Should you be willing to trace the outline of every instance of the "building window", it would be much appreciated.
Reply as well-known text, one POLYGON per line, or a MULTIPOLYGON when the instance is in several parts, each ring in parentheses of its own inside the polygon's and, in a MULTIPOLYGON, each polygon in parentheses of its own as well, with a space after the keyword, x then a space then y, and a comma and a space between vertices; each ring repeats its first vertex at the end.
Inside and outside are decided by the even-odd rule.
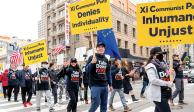
POLYGON ((125 41, 125 49, 128 49, 128 41, 125 41))
POLYGON ((127 36, 128 32, 128 31, 127 28, 128 30, 128 25, 126 24, 124 24, 124 32, 127 36))
POLYGON ((51 16, 48 16, 47 19, 47 23, 50 23, 51 21, 51 16))
POLYGON ((122 8, 124 11, 124 3, 122 3, 122 8))
POLYGON ((50 8, 50 4, 47 4, 47 10, 51 9, 50 8))
POLYGON ((136 51, 136 44, 133 44, 133 52, 135 55, 136 51))
POLYGON ((143 46, 140 46, 140 55, 143 56, 143 46))
POLYGON ((121 1, 119 1, 119 7, 121 7, 121 1))
POLYGON ((57 28, 56 26, 53 26, 53 32, 56 32, 57 28))
POLYGON ((50 36, 51 34, 51 29, 48 29, 47 32, 47 36, 50 36))
POLYGON ((59 24, 59 29, 58 27, 59 31, 61 31, 63 30, 63 24, 59 24))
POLYGON ((117 21, 117 31, 120 32, 121 32, 121 22, 119 21, 117 21))
POLYGON ((56 45, 56 39, 53 39, 53 45, 56 45))
POLYGON ((148 57, 149 55, 149 48, 146 48, 146 53, 148 57))
POLYGON ((136 34, 135 36, 136 33, 136 30, 137 29, 133 28, 133 36, 135 39, 136 34))
POLYGON ((121 39, 119 39, 117 40, 118 44, 118 47, 121 47, 121 39))
POLYGON ((54 13, 53 16, 53 18, 56 18, 56 13, 54 13))
POLYGON ((60 10, 59 13, 59 17, 63 17, 63 14, 64 10, 60 10))
POLYGON ((63 37, 60 37, 59 39, 59 43, 62 44, 63 42, 63 37))
POLYGON ((92 48, 92 41, 89 41, 89 48, 92 48))
POLYGON ((48 41, 48 47, 51 48, 52 46, 51 41, 48 41))

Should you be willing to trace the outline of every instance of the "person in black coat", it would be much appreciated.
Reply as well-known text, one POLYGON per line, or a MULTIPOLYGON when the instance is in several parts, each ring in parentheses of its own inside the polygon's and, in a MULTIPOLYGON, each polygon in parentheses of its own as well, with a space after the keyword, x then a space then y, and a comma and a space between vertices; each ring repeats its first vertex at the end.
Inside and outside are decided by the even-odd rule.
POLYGON ((29 67, 24 65, 26 64, 23 64, 23 70, 22 70, 18 72, 19 76, 19 80, 21 88, 22 98, 23 103, 24 107, 27 107, 27 105, 31 106, 33 104, 30 102, 32 95, 32 76, 31 71, 27 68, 29 67), (28 95, 28 99, 26 101, 26 95, 28 95))
POLYGON ((84 96, 85 104, 88 104, 88 94, 89 80, 88 73, 86 71, 86 66, 83 66, 82 70, 83 76, 84 92, 84 96))
POLYGON ((67 112, 77 112, 77 106, 78 98, 79 84, 82 83, 78 81, 80 81, 81 73, 81 71, 77 63, 77 60, 74 58, 72 58, 70 64, 69 68, 67 70, 67 74, 66 72, 67 78, 67 88, 66 88, 68 93, 69 93, 70 100, 68 105, 67 108, 67 112))
POLYGON ((18 97, 19 87, 19 81, 18 70, 16 69, 16 65, 15 64, 11 64, 11 66, 9 70, 8 77, 8 101, 12 100, 11 99, 12 90, 14 89, 14 101, 17 102, 18 102, 17 97, 18 97))
POLYGON ((51 82, 51 87, 52 93, 54 97, 54 103, 55 105, 58 101, 56 100, 58 100, 57 95, 57 86, 58 82, 57 71, 56 73, 54 63, 50 63, 49 68, 49 74, 51 82))
POLYGON ((133 77, 133 76, 135 72, 136 71, 131 69, 134 68, 132 66, 132 62, 129 68, 129 66, 127 61, 125 60, 123 61, 122 62, 122 66, 121 70, 122 68, 122 73, 124 77, 123 83, 124 91, 125 94, 131 94, 132 101, 136 102, 139 100, 137 99, 136 99, 135 95, 134 95, 132 86, 130 82, 130 78, 133 77))

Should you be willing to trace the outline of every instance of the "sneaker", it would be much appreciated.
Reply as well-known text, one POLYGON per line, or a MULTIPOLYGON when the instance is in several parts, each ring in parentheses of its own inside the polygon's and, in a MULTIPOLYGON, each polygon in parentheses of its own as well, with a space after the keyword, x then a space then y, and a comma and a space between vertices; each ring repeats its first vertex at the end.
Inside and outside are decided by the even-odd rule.
POLYGON ((39 111, 42 109, 38 108, 35 110, 39 111))
POLYGON ((144 95, 140 95, 141 98, 145 98, 145 96, 144 95))
POLYGON ((54 108, 50 108, 49 111, 50 112, 54 112, 55 109, 54 108))
POLYGON ((80 98, 80 101, 84 101, 84 99, 82 98, 80 98))
POLYGON ((178 104, 179 105, 186 105, 188 104, 183 101, 179 101, 178 104))
POLYGON ((27 102, 25 102, 23 103, 24 107, 27 107, 27 102))
POLYGON ((27 105, 32 106, 32 103, 31 102, 27 102, 27 105))
POLYGON ((85 100, 85 104, 88 104, 88 100, 85 100))
POLYGON ((11 101, 9 97, 8 100, 9 101, 11 101))
POLYGON ((18 100, 14 100, 14 102, 20 102, 18 100))
POLYGON ((114 107, 111 105, 109 107, 110 112, 111 111, 115 111, 114 107))
POLYGON ((139 102, 139 99, 133 99, 133 102, 139 102))
POLYGON ((174 106, 174 104, 173 99, 170 99, 170 106, 174 106))
POLYGON ((124 108, 124 112, 132 111, 132 109, 129 109, 128 106, 125 106, 124 108))

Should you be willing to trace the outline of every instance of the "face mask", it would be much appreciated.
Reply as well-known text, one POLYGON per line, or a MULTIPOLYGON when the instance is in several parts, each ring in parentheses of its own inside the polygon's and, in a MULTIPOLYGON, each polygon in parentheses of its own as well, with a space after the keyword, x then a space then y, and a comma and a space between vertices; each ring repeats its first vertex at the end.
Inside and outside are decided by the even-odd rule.
POLYGON ((48 65, 47 64, 43 64, 42 67, 48 69, 48 65))
POLYGON ((158 54, 156 57, 159 61, 163 61, 163 54, 158 54))

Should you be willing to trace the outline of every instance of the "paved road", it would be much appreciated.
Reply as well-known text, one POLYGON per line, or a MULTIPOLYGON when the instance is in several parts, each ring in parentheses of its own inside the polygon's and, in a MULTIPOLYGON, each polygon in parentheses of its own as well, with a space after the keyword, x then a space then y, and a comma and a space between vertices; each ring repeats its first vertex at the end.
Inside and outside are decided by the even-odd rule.
MULTIPOLYGON (((33 106, 25 108, 23 106, 21 103, 21 97, 19 94, 19 102, 13 102, 13 100, 10 102, 9 102, 1 97, 0 100, 0 112, 36 112, 35 103, 35 96, 32 97, 32 100, 33 106)), ((178 106, 171 107, 172 111, 173 112, 194 112, 194 102, 193 98, 194 94, 194 84, 189 84, 185 83, 185 102, 186 102, 189 104, 181 107, 177 105, 178 106)), ((137 103, 132 102, 131 97, 126 95, 126 99, 127 97, 129 107, 133 109, 132 112, 153 112, 154 108, 154 104, 146 99, 139 99, 141 100, 137 103)), ((119 98, 118 94, 116 94, 115 97, 113 106, 116 108, 115 112, 122 112, 123 110, 123 108, 119 98)), ((78 104, 78 112, 87 112, 90 106, 90 104, 87 105, 82 102, 79 101, 78 104)), ((54 112, 64 112, 66 111, 67 103, 69 102, 64 100, 64 103, 55 107, 56 111, 54 112)), ((134 84, 133 85, 137 98, 139 98, 139 94, 141 87, 142 86, 140 81, 139 81, 134 84)), ((41 103, 42 104, 41 109, 42 109, 41 112, 48 112, 48 108, 45 102, 44 103, 44 98, 42 98, 41 103)), ((174 101, 177 102, 178 98, 174 101)), ((96 111, 99 112, 99 109, 96 111)), ((64 96, 63 98, 65 98, 64 96)))

